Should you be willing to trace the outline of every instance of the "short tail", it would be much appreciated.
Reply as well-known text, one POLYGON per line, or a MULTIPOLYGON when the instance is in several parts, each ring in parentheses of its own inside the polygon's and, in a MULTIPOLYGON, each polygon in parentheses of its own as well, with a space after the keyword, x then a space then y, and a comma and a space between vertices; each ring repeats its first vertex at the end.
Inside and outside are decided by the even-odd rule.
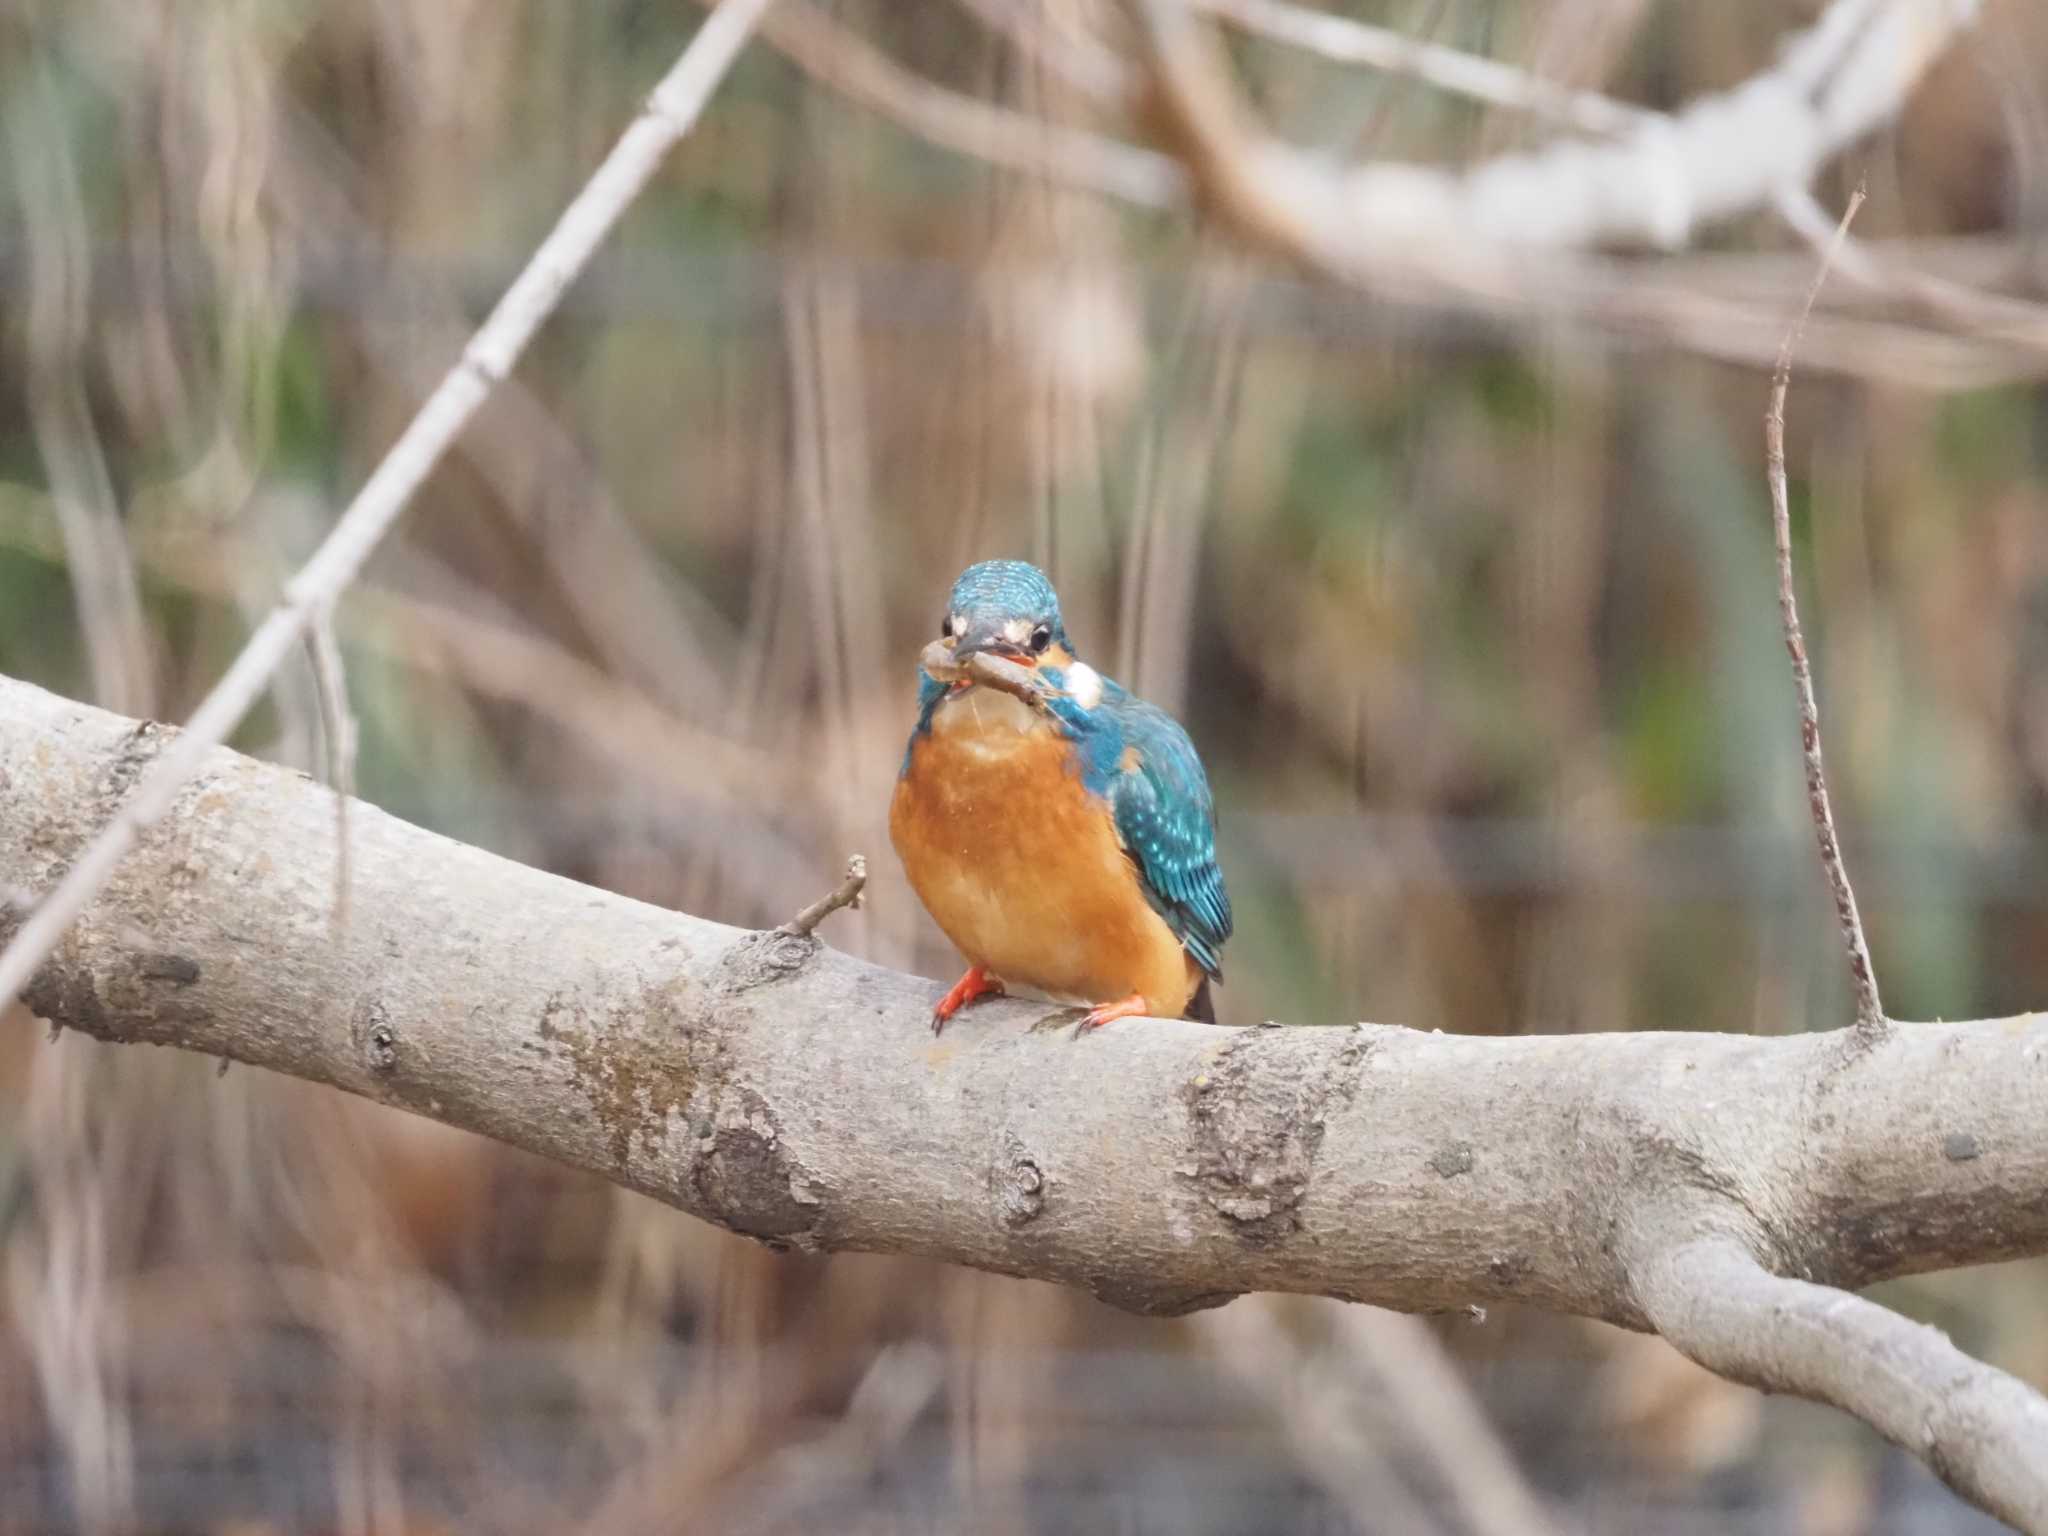
POLYGON ((1211 978, 1204 974, 1183 1015, 1185 1019, 1211 1024, 1217 1021, 1211 987, 1211 978))

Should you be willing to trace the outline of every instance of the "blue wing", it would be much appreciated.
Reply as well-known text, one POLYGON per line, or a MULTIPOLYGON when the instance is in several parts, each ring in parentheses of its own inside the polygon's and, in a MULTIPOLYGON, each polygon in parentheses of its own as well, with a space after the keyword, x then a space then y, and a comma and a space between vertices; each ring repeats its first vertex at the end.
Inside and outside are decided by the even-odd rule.
POLYGON ((1103 696, 1089 723, 1097 728, 1110 727, 1121 742, 1113 764, 1093 753, 1094 767, 1110 770, 1101 790, 1109 800, 1124 847, 1138 867, 1148 898, 1206 974, 1221 980, 1220 951, 1234 928, 1230 904, 1216 856, 1213 801, 1201 762, 1189 737, 1172 717, 1105 679, 1103 696))
POLYGON ((918 673, 917 717, 899 769, 899 778, 909 775, 912 752, 919 737, 931 730, 932 715, 947 692, 947 685, 936 680, 920 667, 918 673))

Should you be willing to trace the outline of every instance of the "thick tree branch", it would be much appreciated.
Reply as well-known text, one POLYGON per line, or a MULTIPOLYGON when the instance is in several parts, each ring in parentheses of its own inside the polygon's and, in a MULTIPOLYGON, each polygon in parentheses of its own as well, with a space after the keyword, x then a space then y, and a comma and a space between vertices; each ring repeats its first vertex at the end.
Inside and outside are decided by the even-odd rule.
POLYGON ((1840 1290, 1770 1274, 1738 1243, 1708 1238, 1649 1248, 1638 1265, 1638 1292, 1653 1329, 1698 1362, 1733 1380, 1830 1403, 1866 1421, 1895 1443, 1926 1460, 1953 1488, 2022 1530, 2048 1530, 2048 1402, 2018 1381, 1963 1354, 1942 1333, 1840 1290))
MULTIPOLYGON (((1672 1334, 1707 1363, 1863 1411, 1890 1434, 1903 1422, 1816 1368, 1728 1355, 1733 1303, 1684 1256, 1715 1242, 1767 1274, 1851 1288, 1892 1275, 2048 1251, 2048 1016, 1760 1038, 1667 1033, 1478 1039, 1379 1026, 1227 1030, 1177 1021, 1137 1021, 1073 1041, 1047 1005, 992 1000, 939 1042, 924 1032, 934 984, 859 962, 794 934, 743 932, 587 888, 412 828, 363 804, 352 808, 353 920, 329 932, 334 821, 327 793, 300 776, 215 749, 26 991, 36 1014, 104 1039, 180 1045, 334 1085, 585 1168, 708 1220, 781 1246, 907 1253, 1074 1285, 1141 1312, 1176 1313, 1252 1290, 1314 1292, 1422 1312, 1508 1299, 1672 1334)), ((0 889, 45 890, 176 735, 0 680, 0 889)), ((1997 1472, 1941 1419, 1935 1465, 1963 1490, 2047 1533, 2048 1463, 1997 1472)), ((2000 1436, 2022 1432, 2040 1403, 2019 1383, 1984 1368, 1955 1411, 2006 1413, 2000 1436)), ((1955 1374, 1929 1354, 1868 1348, 1943 1403, 1955 1374)), ((1796 1289, 1762 1293, 1746 1325, 1779 1332, 1796 1289)))

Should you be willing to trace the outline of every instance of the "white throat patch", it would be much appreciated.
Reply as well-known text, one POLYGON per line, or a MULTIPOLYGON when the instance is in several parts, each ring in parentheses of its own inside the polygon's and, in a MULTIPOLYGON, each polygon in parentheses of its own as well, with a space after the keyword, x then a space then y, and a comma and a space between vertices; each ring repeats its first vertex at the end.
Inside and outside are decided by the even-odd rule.
POLYGON ((1101 700, 1103 689, 1103 681, 1099 673, 1085 663, 1077 661, 1066 669, 1067 694, 1084 710, 1092 710, 1101 700))

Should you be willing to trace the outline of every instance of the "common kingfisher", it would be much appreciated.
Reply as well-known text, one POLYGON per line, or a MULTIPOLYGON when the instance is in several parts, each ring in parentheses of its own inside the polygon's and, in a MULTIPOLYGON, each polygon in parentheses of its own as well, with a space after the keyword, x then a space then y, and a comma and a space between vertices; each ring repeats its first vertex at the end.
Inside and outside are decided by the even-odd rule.
POLYGON ((917 715, 891 805, 890 836, 913 888, 970 968, 933 1009, 934 1034, 965 1004, 1012 983, 1088 1007, 1081 1030, 1134 1014, 1214 1020, 1208 982, 1221 979, 1219 952, 1232 931, 1232 913, 1216 855, 1212 796, 1198 754, 1180 724, 1078 659, 1068 639, 1055 590, 1043 573, 1028 563, 998 559, 968 566, 951 589, 938 640, 920 663, 917 715), (967 663, 979 652, 1013 663, 1030 686, 1014 692, 970 679, 967 663))

